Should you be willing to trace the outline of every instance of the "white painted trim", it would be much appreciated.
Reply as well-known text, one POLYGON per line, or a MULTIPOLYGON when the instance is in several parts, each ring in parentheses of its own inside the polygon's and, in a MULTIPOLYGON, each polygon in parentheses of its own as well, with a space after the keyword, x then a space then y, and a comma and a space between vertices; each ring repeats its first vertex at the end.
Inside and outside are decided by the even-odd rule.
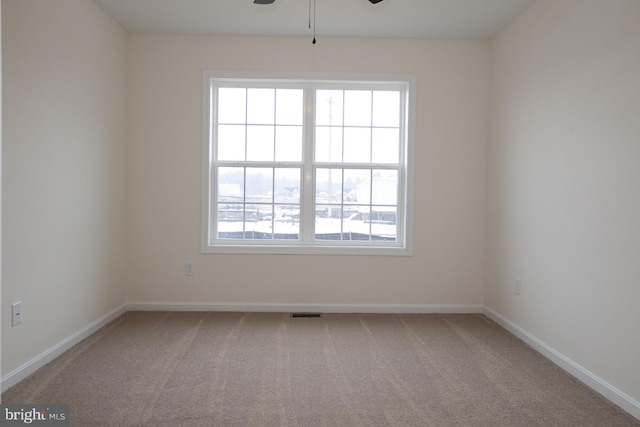
POLYGON ((207 303, 185 302, 130 302, 127 306, 127 311, 209 311, 232 312, 311 312, 334 313, 389 313, 408 314, 413 313, 418 314, 441 313, 439 314, 454 313, 458 314, 465 313, 473 313, 478 314, 483 313, 483 307, 479 305, 421 305, 399 304, 335 304, 283 303, 207 303))
MULTIPOLYGON (((207 70, 203 70, 203 98, 201 186, 201 223, 200 250, 204 254, 339 255, 370 256, 413 256, 414 166, 416 87, 416 75, 395 73, 324 73, 232 71, 207 70), (248 83, 253 85, 272 87, 295 87, 303 89, 305 93, 324 87, 359 88, 373 86, 380 89, 397 89, 404 93, 405 104, 402 108, 404 122, 401 128, 404 142, 400 164, 396 166, 381 164, 365 164, 366 168, 397 170, 399 175, 399 187, 404 190, 399 194, 397 217, 402 219, 397 230, 398 242, 317 241, 310 238, 312 218, 308 208, 316 199, 305 190, 300 201, 303 215, 300 240, 245 241, 228 239, 216 239, 211 243, 212 233, 215 223, 212 210, 216 192, 212 185, 212 164, 247 165, 271 167, 279 163, 271 161, 257 162, 229 162, 219 163, 216 159, 212 144, 216 130, 210 119, 217 111, 214 84, 226 86, 233 82, 248 83)), ((300 167, 304 174, 302 190, 311 188, 309 172, 316 166, 326 164, 314 162, 311 155, 312 139, 306 138, 303 147, 304 157, 302 162, 286 162, 289 166, 300 167)), ((305 114, 303 128, 307 134, 314 133, 314 126, 305 114)), ((365 166, 341 162, 342 167, 354 167, 365 166)), ((305 103, 311 99, 305 94, 305 103)), ((327 161, 327 167, 333 164, 327 161)))
POLYGON ((513 322, 485 305, 484 310, 484 314, 523 341, 551 361, 589 387, 636 418, 640 420, 640 402, 627 395, 588 370, 537 338, 513 322))
POLYGON ((101 328, 127 311, 127 305, 123 304, 60 342, 22 365, 1 378, 1 391, 3 392, 26 378, 37 370, 61 355, 68 350, 97 331, 101 328))

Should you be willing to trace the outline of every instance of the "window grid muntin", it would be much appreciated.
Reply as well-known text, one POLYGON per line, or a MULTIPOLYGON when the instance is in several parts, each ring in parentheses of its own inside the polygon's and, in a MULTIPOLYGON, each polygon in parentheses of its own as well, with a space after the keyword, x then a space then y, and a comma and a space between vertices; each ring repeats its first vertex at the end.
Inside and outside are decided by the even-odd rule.
MULTIPOLYGON (((210 115, 211 125, 211 133, 212 137, 210 142, 211 146, 216 148, 211 150, 213 156, 212 160, 216 163, 223 160, 218 159, 219 149, 219 139, 218 130, 220 126, 235 126, 244 128, 244 159, 232 159, 224 161, 248 161, 249 153, 248 146, 249 128, 258 128, 271 126, 273 129, 273 161, 279 161, 276 159, 277 143, 277 131, 279 127, 284 128, 300 128, 304 131, 304 98, 302 108, 303 117, 300 124, 294 124, 278 123, 277 118, 277 103, 278 99, 277 92, 278 89, 291 90, 302 90, 304 94, 304 87, 299 85, 287 85, 287 86, 264 83, 252 83, 239 85, 237 84, 223 83, 217 84, 212 80, 211 88, 212 106, 212 110, 210 115), (244 89, 245 93, 245 103, 244 122, 219 122, 218 117, 220 111, 218 89, 244 89), (273 119, 272 123, 262 123, 249 121, 249 89, 274 89, 274 94, 273 119)), ((304 149, 304 140, 300 143, 304 149)))
MULTIPOLYGON (((318 178, 318 169, 338 169, 342 170, 341 185, 341 199, 339 204, 340 220, 339 241, 344 241, 345 229, 345 218, 348 212, 345 207, 353 208, 359 206, 368 208, 369 213, 368 230, 369 241, 373 241, 373 224, 372 219, 374 212, 374 206, 384 206, 373 202, 374 181, 373 172, 377 169, 387 169, 396 170, 398 178, 396 188, 396 204, 386 205, 396 209, 395 242, 401 242, 402 230, 398 223, 400 208, 400 199, 401 189, 400 172, 401 154, 397 152, 398 160, 389 164, 373 165, 373 129, 398 129, 400 139, 401 127, 401 121, 398 117, 398 126, 375 126, 374 117, 374 100, 376 92, 383 92, 377 89, 359 90, 370 94, 369 115, 369 125, 359 125, 348 122, 345 116, 348 110, 346 106, 347 98, 347 92, 356 92, 352 89, 331 89, 325 91, 341 92, 342 107, 338 110, 342 113, 339 124, 335 124, 330 116, 327 125, 325 120, 314 126, 314 135, 318 135, 317 128, 328 129, 331 136, 332 129, 340 129, 341 141, 340 145, 342 152, 340 157, 343 161, 319 162, 314 158, 314 177, 318 178), (367 170, 369 174, 369 204, 345 203, 345 171, 353 169, 367 170), (346 152, 346 131, 354 129, 369 129, 368 148, 368 161, 354 162, 345 162, 346 152)), ((329 191, 327 204, 318 203, 317 195, 314 199, 314 212, 318 212, 317 205, 333 207, 337 204, 332 203, 333 195, 329 191)), ((318 236, 317 229, 318 225, 317 217, 313 224, 314 230, 314 242, 326 239, 318 236)), ((313 140, 313 150, 314 156, 318 156, 317 139, 313 140)), ((403 96, 403 91, 397 89, 389 92, 398 92, 400 101, 403 96)), ((326 89, 314 89, 315 94, 326 89)), ((402 107, 398 106, 398 114, 402 114, 402 107)), ((331 139, 328 145, 330 149, 333 147, 331 139)), ((403 145, 398 140, 398 150, 403 145)), ((317 112, 320 105, 314 103, 317 112)), ((316 182, 315 188, 317 192, 318 187, 316 182)), ((329 153, 329 158, 333 157, 329 153)))
MULTIPOLYGON (((368 165, 354 164, 321 163, 323 164, 314 164, 314 178, 318 177, 318 170, 337 170, 341 171, 340 184, 341 200, 336 203, 332 202, 332 194, 328 193, 328 199, 326 202, 318 201, 317 192, 314 198, 314 211, 317 211, 317 206, 339 207, 341 212, 340 234, 344 234, 344 220, 346 216, 346 212, 358 207, 366 207, 369 211, 370 218, 374 216, 374 207, 383 208, 395 208, 396 214, 396 230, 394 242, 401 243, 400 238, 402 229, 400 225, 404 222, 399 220, 402 212, 401 201, 401 192, 402 186, 400 173, 401 169, 399 166, 381 165, 374 167, 368 165), (349 203, 345 199, 345 180, 344 176, 345 172, 350 170, 361 170, 369 172, 368 202, 361 202, 349 203), (374 172, 383 170, 394 171, 397 177, 396 184, 396 203, 386 203, 374 202, 374 172)), ((372 242, 377 242, 371 233, 373 226, 372 219, 369 222, 369 240, 372 242)), ((326 239, 317 239, 315 230, 316 224, 314 221, 314 239, 317 241, 323 241, 326 239)), ((316 181, 313 188, 318 189, 318 184, 316 181)), ((377 211, 379 215, 381 211, 377 211)))
MULTIPOLYGON (((210 209, 212 225, 209 238, 211 245, 218 241, 231 242, 235 240, 242 241, 255 241, 252 239, 241 238, 235 239, 220 237, 220 206, 223 204, 241 205, 243 213, 241 232, 245 235, 249 231, 246 226, 247 222, 247 209, 256 206, 271 206, 272 216, 271 225, 272 234, 275 234, 275 217, 276 207, 294 206, 297 205, 300 212, 302 211, 302 201, 300 196, 297 202, 293 200, 285 202, 276 201, 276 171, 289 169, 293 170, 297 170, 300 177, 298 183, 300 193, 302 193, 302 180, 303 168, 301 163, 297 165, 269 162, 225 162, 214 166, 212 176, 216 181, 217 186, 212 184, 212 188, 216 188, 215 197, 212 197, 212 205, 210 209), (243 178, 242 183, 242 200, 237 202, 221 200, 219 192, 219 172, 221 168, 231 168, 242 169, 243 178), (247 194, 247 169, 271 169, 271 201, 266 201, 252 200, 252 196, 247 194)), ((292 241, 291 240, 301 241, 300 231, 298 234, 298 239, 287 238, 282 240, 292 241)), ((275 240, 275 236, 270 239, 261 239, 269 241, 275 240)), ((257 210, 256 214, 260 220, 260 212, 257 210)), ((300 219, 299 226, 299 230, 303 227, 300 219)))
MULTIPOLYGON (((391 164, 402 164, 402 153, 404 137, 403 131, 404 129, 402 117, 404 117, 405 111, 403 104, 406 102, 406 88, 392 87, 379 87, 363 89, 361 87, 350 85, 353 87, 347 87, 343 88, 330 86, 326 87, 316 87, 314 92, 326 91, 327 92, 342 92, 341 100, 342 100, 340 124, 335 124, 329 121, 329 124, 322 123, 313 125, 316 131, 313 135, 317 135, 317 129, 327 129, 330 133, 332 129, 340 129, 341 162, 345 162, 345 130, 367 129, 370 130, 368 143, 369 155, 369 161, 358 163, 373 164, 374 143, 373 145, 374 130, 381 129, 394 129, 398 130, 398 160, 393 162, 388 162, 391 164), (345 123, 345 109, 346 95, 347 91, 354 91, 369 92, 371 95, 371 102, 369 112, 369 125, 361 125, 345 123), (384 92, 397 93, 399 101, 398 110, 398 126, 383 125, 379 125, 374 122, 375 104, 375 94, 384 92)), ((314 139, 314 155, 317 154, 317 141, 314 139)), ((319 109, 318 104, 314 103, 314 108, 319 109)))

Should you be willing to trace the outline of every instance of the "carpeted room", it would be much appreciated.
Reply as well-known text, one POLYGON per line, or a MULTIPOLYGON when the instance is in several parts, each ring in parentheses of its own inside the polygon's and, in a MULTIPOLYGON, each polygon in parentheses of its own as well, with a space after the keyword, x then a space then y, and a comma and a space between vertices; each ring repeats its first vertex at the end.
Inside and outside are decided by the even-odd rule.
POLYGON ((640 351, 634 325, 640 324, 633 302, 638 300, 637 237, 638 198, 631 183, 638 181, 636 144, 638 14, 635 2, 537 2, 492 38, 472 39, 328 37, 319 32, 324 16, 318 8, 318 44, 312 45, 309 37, 129 33, 91 1, 3 1, 3 168, 2 385, 15 384, 39 364, 128 310, 342 311, 483 313, 525 338, 541 352, 634 415, 640 395, 636 366, 640 351), (255 255, 201 254, 202 71, 206 69, 277 72, 414 73, 417 81, 413 237, 412 256, 255 255), (23 301, 23 323, 11 328, 11 303, 23 301), (184 276, 183 265, 193 260, 195 276, 184 276), (514 277, 522 278, 522 294, 513 293, 514 277))
POLYGON ((385 426, 466 425, 480 426, 583 425, 640 426, 632 417, 578 381, 489 319, 477 314, 326 314, 319 318, 294 318, 286 313, 159 312, 128 312, 2 395, 4 403, 45 402, 64 402, 71 405, 72 425, 235 426, 385 426))

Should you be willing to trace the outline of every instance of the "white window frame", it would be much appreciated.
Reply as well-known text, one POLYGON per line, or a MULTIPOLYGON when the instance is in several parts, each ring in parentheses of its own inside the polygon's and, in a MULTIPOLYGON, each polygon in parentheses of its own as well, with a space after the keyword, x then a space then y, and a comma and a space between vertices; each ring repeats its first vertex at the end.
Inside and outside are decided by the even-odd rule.
MULTIPOLYGON (((273 73, 253 72, 225 72, 205 70, 203 74, 203 145, 202 168, 201 253, 274 254, 376 255, 411 256, 413 251, 414 145, 414 128, 416 79, 414 75, 400 74, 273 73), (294 241, 286 240, 253 241, 249 240, 231 240, 221 239, 214 242, 210 241, 212 226, 211 216, 213 188, 211 188, 214 153, 214 120, 215 106, 213 82, 265 84, 275 87, 335 88, 337 84, 342 89, 362 88, 373 89, 388 87, 400 88, 404 96, 402 108, 401 145, 397 222, 399 242, 318 241, 313 239, 313 224, 315 217, 313 190, 315 185, 314 176, 313 142, 315 125, 311 113, 305 112, 303 149, 300 228, 302 239, 294 241)), ((371 163, 360 166, 366 169, 384 168, 389 165, 371 163)), ((314 165, 344 167, 343 163, 317 163, 314 165)), ((305 106, 314 101, 304 98, 305 106)), ((282 163, 283 167, 292 164, 282 163)))

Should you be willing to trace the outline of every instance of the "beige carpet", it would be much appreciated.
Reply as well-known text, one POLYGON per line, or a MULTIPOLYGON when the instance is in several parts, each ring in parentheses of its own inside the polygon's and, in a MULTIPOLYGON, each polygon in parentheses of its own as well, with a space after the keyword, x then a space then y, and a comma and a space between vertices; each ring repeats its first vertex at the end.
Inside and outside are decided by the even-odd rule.
POLYGON ((608 426, 640 426, 639 422, 571 377, 483 315, 398 315, 328 314, 320 318, 293 318, 281 313, 199 313, 129 312, 104 328, 2 395, 3 403, 70 403, 72 426, 608 426))

